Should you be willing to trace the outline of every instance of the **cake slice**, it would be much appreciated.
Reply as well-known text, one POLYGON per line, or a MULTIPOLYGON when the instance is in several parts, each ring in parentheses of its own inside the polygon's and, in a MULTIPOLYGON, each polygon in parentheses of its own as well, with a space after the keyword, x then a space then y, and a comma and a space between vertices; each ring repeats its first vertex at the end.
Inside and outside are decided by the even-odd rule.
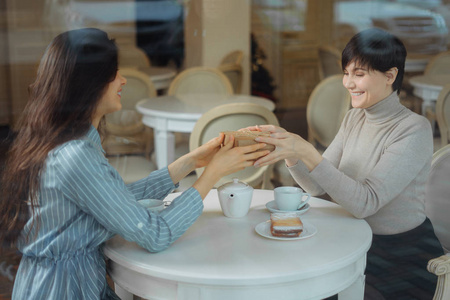
POLYGON ((272 236, 279 237, 298 237, 302 233, 303 229, 303 224, 302 222, 296 213, 271 213, 271 226, 270 228, 272 236))

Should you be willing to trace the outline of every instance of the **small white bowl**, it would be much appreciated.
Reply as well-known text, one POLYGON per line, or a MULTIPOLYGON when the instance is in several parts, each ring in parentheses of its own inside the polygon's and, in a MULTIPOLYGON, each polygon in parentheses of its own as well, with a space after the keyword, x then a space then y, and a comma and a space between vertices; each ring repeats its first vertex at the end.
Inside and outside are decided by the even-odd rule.
POLYGON ((136 201, 138 202, 138 203, 149 210, 154 212, 158 212, 162 211, 165 207, 164 201, 163 200, 153 199, 144 199, 136 201))

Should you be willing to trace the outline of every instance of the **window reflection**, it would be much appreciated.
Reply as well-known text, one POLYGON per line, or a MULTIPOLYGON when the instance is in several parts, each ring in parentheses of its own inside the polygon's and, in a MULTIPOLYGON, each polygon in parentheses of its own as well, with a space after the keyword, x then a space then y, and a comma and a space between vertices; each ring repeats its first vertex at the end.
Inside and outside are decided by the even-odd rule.
MULTIPOLYGON (((379 26, 399 36, 408 48, 409 77, 422 73, 431 56, 449 49, 450 0, 381 0, 351 1, 337 0, 333 1, 319 0, 251 0, 252 12, 249 18, 252 32, 237 32, 236 34, 253 34, 256 50, 252 58, 247 57, 247 63, 255 62, 266 69, 272 85, 267 97, 275 100, 281 124, 290 131, 306 136, 307 132, 305 117, 308 97, 320 80, 318 48, 322 46, 332 46, 340 50, 357 31, 373 26, 379 26)), ((16 122, 27 100, 27 87, 34 79, 38 62, 51 38, 61 31, 84 27, 98 27, 110 33, 128 54, 144 52, 153 67, 171 66, 180 71, 185 64, 184 49, 189 46, 184 39, 185 17, 189 12, 189 0, 65 0, 0 0, 0 140, 0 171, 8 144, 6 140, 9 130, 16 122), (140 49, 134 53, 133 47, 140 49)), ((421 100, 412 96, 412 88, 405 79, 403 98, 412 110, 420 113, 421 100)), ((7 274, 0 273, 0 282, 11 282, 10 270, 14 270, 15 259, 13 255, 4 257, 7 274)), ((210 16, 219 14, 223 12, 215 0, 203 0, 209 4, 210 16)))

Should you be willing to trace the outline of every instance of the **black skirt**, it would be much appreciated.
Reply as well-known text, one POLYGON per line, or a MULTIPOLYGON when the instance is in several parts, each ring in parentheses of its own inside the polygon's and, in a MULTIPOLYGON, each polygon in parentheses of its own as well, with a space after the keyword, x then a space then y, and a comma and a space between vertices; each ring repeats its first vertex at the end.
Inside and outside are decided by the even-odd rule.
MULTIPOLYGON (((429 260, 443 255, 443 250, 434 232, 433 227, 428 217, 420 226, 407 232, 393 235, 373 235, 372 245, 368 253, 367 259, 366 276, 366 295, 371 292, 382 296, 387 300, 417 299, 432 300, 436 288, 437 276, 427 271, 427 265, 429 260)), ((381 297, 367 296, 366 299, 384 299, 381 297)))

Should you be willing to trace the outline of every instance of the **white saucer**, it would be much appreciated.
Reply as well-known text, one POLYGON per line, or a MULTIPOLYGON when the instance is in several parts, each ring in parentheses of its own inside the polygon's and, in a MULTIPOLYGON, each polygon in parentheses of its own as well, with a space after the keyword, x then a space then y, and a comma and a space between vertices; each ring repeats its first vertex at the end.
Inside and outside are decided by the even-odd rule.
POLYGON ((260 223, 255 227, 255 231, 260 235, 267 238, 271 239, 282 240, 294 240, 305 239, 311 237, 317 233, 317 228, 314 226, 308 223, 303 222, 303 232, 297 237, 278 237, 272 236, 270 229, 271 224, 270 220, 260 223))
MULTIPOLYGON (((291 212, 293 211, 285 211, 279 210, 276 204, 275 200, 266 203, 266 208, 271 212, 277 213, 282 212, 291 212)), ((293 212, 298 212, 296 213, 298 214, 302 214, 306 212, 310 209, 310 207, 309 203, 307 203, 299 209, 293 212)))

